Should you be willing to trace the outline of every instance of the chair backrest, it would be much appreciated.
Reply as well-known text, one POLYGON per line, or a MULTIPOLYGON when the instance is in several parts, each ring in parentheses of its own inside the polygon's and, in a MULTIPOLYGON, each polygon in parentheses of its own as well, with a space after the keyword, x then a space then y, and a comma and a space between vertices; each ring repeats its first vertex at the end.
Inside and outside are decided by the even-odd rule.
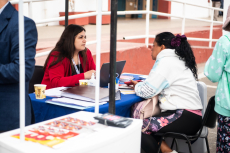
POLYGON ((217 115, 217 114, 214 109, 215 105, 215 96, 211 97, 208 103, 208 104, 203 120, 203 125, 209 128, 213 128, 216 127, 217 115))
MULTIPOLYGON (((199 96, 201 100, 203 108, 202 111, 203 120, 204 119, 204 115, 206 110, 207 104, 207 87, 205 83, 203 82, 199 82, 201 81, 197 82, 197 87, 199 92, 199 96)), ((201 134, 203 135, 207 135, 208 133, 208 128, 203 126, 203 123, 200 129, 197 134, 198 134, 197 137, 198 138, 201 134)))
POLYGON ((202 115, 204 116, 206 110, 207 102, 207 87, 205 83, 203 82, 198 81, 197 83, 197 87, 199 92, 199 96, 201 100, 203 108, 202 111, 202 115))
POLYGON ((29 93, 33 93, 34 91, 34 84, 41 84, 44 74, 43 66, 35 66, 35 69, 32 77, 29 83, 29 93))

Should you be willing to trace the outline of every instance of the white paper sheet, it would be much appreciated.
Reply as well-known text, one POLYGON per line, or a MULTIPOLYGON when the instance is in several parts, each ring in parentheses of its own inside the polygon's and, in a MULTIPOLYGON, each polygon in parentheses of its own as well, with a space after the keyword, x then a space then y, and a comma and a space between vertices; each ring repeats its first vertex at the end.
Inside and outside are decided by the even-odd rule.
POLYGON ((61 95, 62 91, 60 91, 66 89, 69 87, 56 87, 58 88, 54 88, 45 90, 45 94, 46 96, 55 97, 61 97, 61 95))
MULTIPOLYGON (((53 98, 52 101, 62 102, 68 104, 73 104, 81 106, 90 107, 91 106, 95 106, 95 103, 93 102, 88 102, 80 100, 68 98, 53 98)), ((99 105, 103 105, 104 104, 108 102, 100 102, 99 105)))
POLYGON ((135 91, 133 90, 120 89, 120 92, 123 94, 135 94, 135 91))
POLYGON ((61 102, 55 102, 51 100, 47 100, 46 103, 47 103, 60 106, 72 108, 83 110, 89 108, 89 107, 80 106, 71 104, 67 104, 66 102, 66 104, 61 102))
POLYGON ((140 75, 139 78, 143 79, 143 80, 147 79, 148 75, 140 75))

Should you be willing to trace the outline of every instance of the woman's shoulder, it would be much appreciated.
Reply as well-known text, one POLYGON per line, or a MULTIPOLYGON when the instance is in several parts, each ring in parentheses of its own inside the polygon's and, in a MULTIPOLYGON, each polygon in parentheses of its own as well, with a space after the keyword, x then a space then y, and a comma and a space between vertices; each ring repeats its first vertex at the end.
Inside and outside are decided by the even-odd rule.
POLYGON ((92 51, 91 53, 90 49, 87 48, 86 53, 87 55, 91 55, 92 57, 92 51))
POLYGON ((51 51, 50 55, 53 56, 57 56, 61 53, 58 51, 51 51))
POLYGON ((228 45, 230 42, 230 33, 229 33, 225 35, 224 35, 219 38, 217 43, 221 43, 221 46, 223 44, 224 45, 228 45))
MULTIPOLYGON (((50 61, 52 62, 57 60, 59 55, 60 55, 60 52, 58 51, 53 51, 50 53, 49 60, 50 61)), ((64 58, 60 61, 66 63, 68 61, 69 61, 66 57, 62 57, 64 58)))
POLYGON ((225 54, 225 55, 229 56, 229 55, 228 51, 229 53, 230 38, 230 32, 229 34, 221 36, 216 43, 216 44, 213 50, 214 53, 216 53, 220 54, 217 52, 221 51, 222 53, 222 50, 225 54))

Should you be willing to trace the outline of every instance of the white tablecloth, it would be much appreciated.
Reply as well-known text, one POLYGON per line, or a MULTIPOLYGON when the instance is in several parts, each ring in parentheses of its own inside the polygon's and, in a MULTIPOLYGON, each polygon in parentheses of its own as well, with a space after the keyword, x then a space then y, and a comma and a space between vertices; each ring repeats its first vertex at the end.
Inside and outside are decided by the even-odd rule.
MULTIPOLYGON (((28 141, 22 142, 18 139, 11 137, 14 134, 20 133, 20 130, 18 129, 0 134, 0 153, 140 153, 141 129, 142 124, 142 120, 133 119, 132 124, 126 128, 122 128, 110 127, 104 129, 93 133, 85 137, 80 138, 69 141, 63 144, 63 146, 57 149, 50 148, 46 146, 36 143, 28 141)), ((74 113, 80 120, 82 116, 92 117, 93 119, 94 113, 86 112, 78 112, 74 113)), ((48 122, 59 119, 66 116, 62 116, 62 117, 43 122, 26 127, 26 129, 39 126, 39 125, 43 125, 48 122)), ((65 115, 68 116, 70 115, 65 115)))

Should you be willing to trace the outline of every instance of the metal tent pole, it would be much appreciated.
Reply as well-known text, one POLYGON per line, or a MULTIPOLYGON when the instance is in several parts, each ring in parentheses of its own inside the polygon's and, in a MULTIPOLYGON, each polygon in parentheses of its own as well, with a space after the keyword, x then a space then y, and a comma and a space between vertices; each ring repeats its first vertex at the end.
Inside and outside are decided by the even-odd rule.
POLYGON ((97 8, 96 25, 96 30, 97 34, 96 35, 97 39, 96 56, 96 71, 97 69, 96 78, 95 95, 95 114, 98 115, 99 113, 99 97, 100 87, 99 89, 100 85, 100 58, 101 54, 100 56, 101 44, 101 35, 102 19, 102 0, 97 0, 97 8))
POLYGON ((69 5, 69 0, 65 0, 65 27, 69 26, 68 25, 68 17, 69 7, 68 9, 69 5))
POLYGON ((18 15, 19 25, 19 65, 20 63, 19 68, 20 75, 19 73, 20 83, 20 89, 19 93, 20 97, 20 139, 22 142, 25 141, 24 128, 25 130, 25 55, 24 48, 25 50, 24 43, 24 24, 23 7, 23 0, 19 0, 19 11, 18 15))
POLYGON ((149 22, 150 18, 149 20, 150 15, 149 11, 150 13, 150 0, 146 0, 146 12, 147 10, 146 17, 146 33, 145 44, 147 48, 149 44, 149 22))
POLYGON ((109 98, 109 113, 115 114, 115 90, 116 68, 116 50, 117 32, 117 0, 111 0, 111 14, 110 35, 110 81, 109 98))

